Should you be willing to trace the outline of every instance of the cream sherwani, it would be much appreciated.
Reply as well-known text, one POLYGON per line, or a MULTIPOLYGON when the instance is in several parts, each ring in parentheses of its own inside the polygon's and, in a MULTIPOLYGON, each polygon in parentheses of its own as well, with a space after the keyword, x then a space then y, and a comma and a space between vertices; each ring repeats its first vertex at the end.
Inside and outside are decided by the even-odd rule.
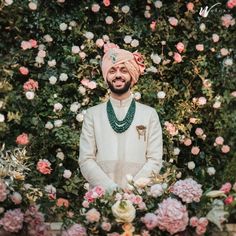
MULTIPOLYGON (((108 120, 106 109, 106 102, 90 108, 89 108, 85 114, 80 141, 80 150, 79 163, 82 174, 92 187, 97 185, 101 185, 107 189, 111 189, 118 185, 120 187, 125 188, 127 183, 126 179, 126 175, 129 174, 133 176, 135 180, 141 177, 150 177, 153 172, 159 172, 162 165, 162 156, 163 150, 162 131, 158 116, 154 108, 136 102, 136 110, 133 122, 125 132, 118 134, 112 129, 108 120), (145 134, 139 134, 136 127, 142 125, 146 129, 145 134)), ((125 117, 132 100, 132 95, 130 97, 122 101, 110 98, 113 108, 118 119, 121 120, 125 117)))

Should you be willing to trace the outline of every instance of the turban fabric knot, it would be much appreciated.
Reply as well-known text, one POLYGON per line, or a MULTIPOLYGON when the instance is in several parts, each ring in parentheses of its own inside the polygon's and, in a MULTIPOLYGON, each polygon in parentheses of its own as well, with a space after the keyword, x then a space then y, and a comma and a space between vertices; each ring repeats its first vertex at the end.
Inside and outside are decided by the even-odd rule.
POLYGON ((123 49, 120 49, 117 45, 110 43, 105 45, 104 46, 104 51, 105 53, 102 59, 102 63, 101 68, 102 66, 102 72, 104 80, 106 80, 107 74, 111 67, 115 66, 121 63, 125 63, 124 64, 128 70, 132 78, 132 84, 133 84, 137 83, 139 76, 144 73, 145 67, 143 58, 141 54, 137 52, 133 53, 123 49))

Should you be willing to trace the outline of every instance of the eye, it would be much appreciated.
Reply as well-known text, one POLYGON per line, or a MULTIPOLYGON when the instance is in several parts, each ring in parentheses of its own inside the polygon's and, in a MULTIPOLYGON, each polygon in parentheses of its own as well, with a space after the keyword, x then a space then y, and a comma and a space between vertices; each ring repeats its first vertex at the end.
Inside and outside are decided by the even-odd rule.
POLYGON ((128 72, 127 68, 122 68, 121 71, 123 73, 128 73, 128 72))
POLYGON ((114 74, 115 72, 115 70, 114 69, 110 69, 109 72, 110 74, 114 74))

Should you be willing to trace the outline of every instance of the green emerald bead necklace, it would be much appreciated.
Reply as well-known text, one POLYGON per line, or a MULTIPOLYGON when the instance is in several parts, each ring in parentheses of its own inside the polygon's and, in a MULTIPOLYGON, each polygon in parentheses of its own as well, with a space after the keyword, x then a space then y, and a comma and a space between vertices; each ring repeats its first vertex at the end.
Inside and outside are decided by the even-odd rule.
POLYGON ((107 106, 106 108, 109 122, 111 126, 116 133, 122 133, 126 131, 130 126, 134 118, 135 111, 136 109, 136 104, 134 99, 133 99, 128 110, 126 115, 124 119, 120 121, 121 120, 118 120, 116 116, 110 100, 107 102, 107 106))

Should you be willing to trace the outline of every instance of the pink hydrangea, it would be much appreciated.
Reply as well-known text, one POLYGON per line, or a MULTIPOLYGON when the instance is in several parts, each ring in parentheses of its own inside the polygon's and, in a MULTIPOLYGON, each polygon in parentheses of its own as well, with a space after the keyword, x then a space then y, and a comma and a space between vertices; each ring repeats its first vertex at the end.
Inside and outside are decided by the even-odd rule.
POLYGON ((43 214, 42 213, 38 211, 38 209, 35 205, 31 205, 27 210, 25 213, 24 218, 24 222, 28 223, 27 224, 27 232, 29 236, 49 236, 49 231, 48 227, 45 223, 43 214))
POLYGON ((73 225, 68 229, 65 231, 63 231, 62 236, 87 236, 86 229, 80 224, 75 224, 73 225))
POLYGON ((186 228, 188 224, 189 219, 187 210, 185 206, 179 201, 175 199, 171 198, 166 198, 168 199, 163 200, 163 202, 159 204, 158 203, 159 207, 156 211, 158 221, 157 225, 160 229, 164 231, 165 230, 169 232, 172 235, 178 232, 184 231, 186 228))
POLYGON ((148 230, 152 230, 153 229, 157 226, 158 220, 157 216, 155 214, 151 213, 147 213, 146 215, 145 213, 145 216, 141 218, 141 220, 145 225, 148 230))
POLYGON ((223 15, 221 18, 222 26, 226 27, 227 29, 229 26, 233 26, 235 23, 235 19, 231 16, 233 15, 227 14, 223 15))
POLYGON ((7 187, 4 181, 2 180, 0 180, 0 202, 6 201, 5 200, 7 197, 7 187))
POLYGON ((5 231, 12 232, 19 232, 19 230, 21 230, 23 226, 24 215, 21 211, 21 210, 17 208, 18 209, 10 210, 9 210, 5 212, 3 217, 0 221, 0 225, 2 225, 5 231))
POLYGON ((171 188, 171 192, 173 193, 182 199, 182 201, 187 202, 185 203, 190 203, 194 201, 197 202, 199 202, 202 195, 202 189, 200 184, 199 184, 194 180, 190 178, 186 179, 177 181, 171 188))

